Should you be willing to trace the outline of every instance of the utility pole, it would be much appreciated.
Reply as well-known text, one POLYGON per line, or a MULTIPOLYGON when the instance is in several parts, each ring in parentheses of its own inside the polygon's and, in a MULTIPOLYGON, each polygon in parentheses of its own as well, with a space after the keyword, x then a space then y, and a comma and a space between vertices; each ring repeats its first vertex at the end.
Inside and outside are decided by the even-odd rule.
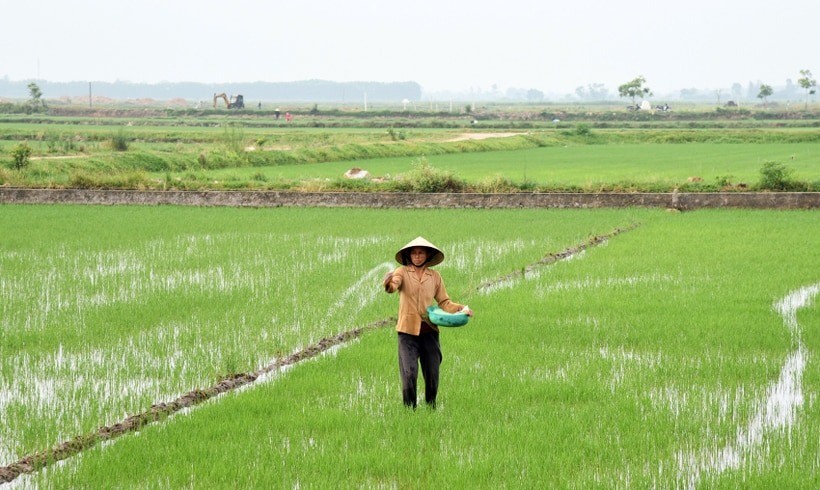
POLYGON ((89 82, 89 108, 92 108, 92 93, 91 82, 89 82))

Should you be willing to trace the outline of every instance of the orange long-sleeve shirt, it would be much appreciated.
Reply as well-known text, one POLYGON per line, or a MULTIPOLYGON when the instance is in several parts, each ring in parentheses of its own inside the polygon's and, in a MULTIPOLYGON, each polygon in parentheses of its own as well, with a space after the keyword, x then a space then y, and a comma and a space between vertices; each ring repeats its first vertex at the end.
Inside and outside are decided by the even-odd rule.
MULTIPOLYGON (((391 293, 399 291, 399 310, 396 328, 398 332, 414 335, 419 335, 422 321, 430 324, 426 309, 435 303, 445 311, 455 313, 462 309, 463 305, 451 301, 447 292, 440 274, 434 270, 424 267, 420 280, 417 274, 417 268, 412 265, 398 267, 394 272, 391 279, 385 286, 386 292, 391 293)), ((434 329, 438 330, 437 326, 431 324, 434 329)))

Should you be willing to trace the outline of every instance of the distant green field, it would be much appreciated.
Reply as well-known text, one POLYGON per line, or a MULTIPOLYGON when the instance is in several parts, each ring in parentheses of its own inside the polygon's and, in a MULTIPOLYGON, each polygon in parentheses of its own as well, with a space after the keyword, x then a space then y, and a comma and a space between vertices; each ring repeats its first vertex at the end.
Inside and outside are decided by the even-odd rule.
MULTIPOLYGON (((795 171, 795 177, 809 181, 820 180, 820 143, 742 143, 734 144, 712 143, 690 143, 686 144, 641 144, 571 145, 517 150, 425 156, 430 164, 471 182, 502 176, 516 182, 530 181, 582 186, 623 181, 651 183, 684 183, 691 177, 699 177, 707 181, 726 178, 733 182, 755 183, 759 177, 760 167, 767 161, 785 162, 795 171)), ((209 173, 217 180, 246 179, 261 175, 268 179, 338 179, 353 166, 368 170, 374 177, 394 176, 410 171, 418 157, 397 157, 366 160, 254 168, 224 169, 209 173)))
POLYGON ((544 191, 670 191, 677 187, 689 191, 744 190, 756 187, 762 164, 773 161, 787 166, 796 185, 788 190, 816 190, 820 183, 820 134, 813 119, 789 119, 788 125, 770 121, 761 127, 752 112, 745 121, 727 115, 703 114, 704 120, 680 120, 663 127, 653 121, 609 119, 610 113, 599 113, 581 121, 552 123, 540 116, 538 127, 519 127, 519 114, 485 116, 474 126, 447 126, 453 115, 420 119, 411 115, 371 116, 359 119, 353 114, 299 117, 299 125, 278 121, 264 114, 211 115, 141 116, 139 111, 124 111, 104 118, 44 116, 0 118, 0 185, 27 187, 165 189, 407 190, 398 180, 410 174, 414 163, 423 159, 438 172, 448 173, 458 181, 458 190, 476 192, 544 191), (14 162, 14 150, 21 144, 31 148, 30 160, 19 170, 14 162), (373 180, 350 181, 342 176, 353 166, 367 170, 373 180))

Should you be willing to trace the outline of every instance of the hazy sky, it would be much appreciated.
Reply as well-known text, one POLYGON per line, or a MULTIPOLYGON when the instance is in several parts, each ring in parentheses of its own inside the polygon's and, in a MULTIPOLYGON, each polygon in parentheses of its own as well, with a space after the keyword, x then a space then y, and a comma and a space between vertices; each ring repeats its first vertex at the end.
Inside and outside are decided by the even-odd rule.
POLYGON ((641 74, 656 93, 687 88, 716 89, 758 80, 777 87, 790 78, 796 82, 801 68, 820 76, 820 1, 720 0, 547 1, 541 0, 438 0, 390 1, 334 0, 330 1, 170 0, 3 0, 0 34, 0 76, 16 80, 38 78, 53 81, 116 81, 149 82, 172 81, 216 82, 287 81, 318 79, 338 81, 416 81, 427 91, 505 90, 510 87, 541 90, 546 93, 572 93, 580 84, 601 83, 611 90, 641 74))

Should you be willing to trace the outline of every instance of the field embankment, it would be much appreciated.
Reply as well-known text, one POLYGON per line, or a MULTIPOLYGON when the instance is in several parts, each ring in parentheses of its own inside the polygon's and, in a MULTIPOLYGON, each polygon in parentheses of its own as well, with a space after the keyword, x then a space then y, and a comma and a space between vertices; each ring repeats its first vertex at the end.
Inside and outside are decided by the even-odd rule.
POLYGON ((142 191, 116 190, 52 189, 18 189, 0 188, 0 204, 88 204, 111 205, 167 205, 257 207, 359 207, 382 208, 551 208, 654 207, 687 210, 706 208, 794 209, 820 209, 820 192, 785 192, 668 193, 494 193, 490 194, 460 193, 299 192, 279 191, 142 191))

